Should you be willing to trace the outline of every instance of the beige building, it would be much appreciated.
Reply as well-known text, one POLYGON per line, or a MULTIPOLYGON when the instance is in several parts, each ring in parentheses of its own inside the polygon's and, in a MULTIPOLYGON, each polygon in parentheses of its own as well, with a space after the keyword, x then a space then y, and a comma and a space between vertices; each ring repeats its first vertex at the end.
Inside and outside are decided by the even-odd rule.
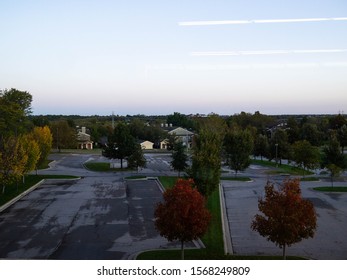
POLYGON ((91 141, 91 137, 90 135, 86 133, 86 127, 82 127, 79 131, 78 129, 77 137, 78 149, 83 149, 92 150, 93 148, 93 141, 91 141))
POLYGON ((194 133, 188 130, 181 127, 178 127, 174 129, 169 131, 168 134, 173 135, 177 138, 177 140, 182 142, 184 146, 188 147, 190 149, 192 146, 192 142, 194 134, 194 133))
MULTIPOLYGON (((188 149, 192 148, 192 144, 194 135, 194 133, 188 130, 181 127, 174 128, 174 130, 170 125, 169 127, 165 127, 164 130, 168 130, 168 134, 175 137, 175 141, 179 141, 182 142, 185 147, 188 147, 188 149)), ((160 149, 168 149, 170 142, 169 144, 169 139, 165 139, 160 142, 160 149)))
POLYGON ((141 143, 140 141, 141 148, 144 150, 152 150, 153 148, 154 143, 150 141, 142 141, 141 143))

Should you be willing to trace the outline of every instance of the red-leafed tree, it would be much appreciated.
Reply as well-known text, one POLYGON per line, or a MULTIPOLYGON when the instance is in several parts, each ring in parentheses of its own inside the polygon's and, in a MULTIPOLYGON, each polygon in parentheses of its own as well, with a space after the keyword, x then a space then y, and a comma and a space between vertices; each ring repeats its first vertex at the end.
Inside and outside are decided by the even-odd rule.
POLYGON ((158 204, 155 211, 155 219, 156 217, 155 225, 161 235, 168 239, 169 241, 178 240, 181 242, 181 258, 184 259, 184 243, 190 241, 198 239, 206 232, 211 216, 205 204, 205 198, 199 193, 197 189, 193 188, 193 180, 191 179, 187 180, 179 179, 173 188, 165 191, 163 195, 164 201, 158 204))
POLYGON ((258 208, 264 215, 256 214, 252 223, 251 228, 278 246, 283 249, 283 258, 286 259, 286 247, 299 242, 303 239, 312 238, 315 232, 317 219, 315 210, 313 204, 309 201, 302 198, 299 181, 298 179, 294 179, 290 180, 285 180, 283 184, 276 190, 273 183, 268 182, 265 188, 265 198, 259 199, 258 208))

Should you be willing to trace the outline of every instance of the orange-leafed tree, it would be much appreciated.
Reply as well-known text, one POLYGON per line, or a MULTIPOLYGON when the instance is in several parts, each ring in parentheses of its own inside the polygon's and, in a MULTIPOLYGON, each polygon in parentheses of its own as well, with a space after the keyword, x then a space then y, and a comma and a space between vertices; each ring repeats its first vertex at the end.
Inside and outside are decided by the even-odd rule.
POLYGON ((178 179, 174 187, 165 191, 163 195, 164 201, 158 204, 155 210, 155 225, 161 236, 163 236, 170 241, 179 240, 181 243, 181 258, 184 259, 184 243, 200 238, 207 230, 211 216, 206 206, 205 198, 199 193, 197 189, 193 187, 194 183, 192 179, 184 180, 186 179, 178 179))
POLYGON ((256 214, 251 226, 254 231, 258 231, 260 235, 267 238, 269 241, 273 242, 278 246, 283 249, 283 258, 286 259, 286 247, 299 242, 303 239, 312 238, 314 235, 317 225, 317 216, 313 204, 308 200, 302 198, 300 186, 298 179, 290 179, 284 181, 277 190, 272 182, 268 182, 265 188, 265 198, 260 198, 258 204, 259 211, 264 215, 256 214))

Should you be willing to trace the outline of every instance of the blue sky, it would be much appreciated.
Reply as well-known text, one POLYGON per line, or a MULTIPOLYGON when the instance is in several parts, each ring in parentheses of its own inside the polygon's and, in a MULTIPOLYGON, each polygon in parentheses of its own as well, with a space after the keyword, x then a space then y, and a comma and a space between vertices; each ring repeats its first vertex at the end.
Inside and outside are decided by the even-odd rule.
POLYGON ((229 114, 259 111, 266 114, 329 113, 347 112, 347 0, 293 0, 289 1, 273 0, 199 0, 156 0, 40 1, 0 0, 0 88, 16 88, 28 91, 33 95, 34 114, 58 114, 109 115, 113 111, 117 114, 169 114, 174 112, 189 113, 210 113, 229 114), (233 21, 226 24, 211 24, 206 21, 233 21), (256 20, 276 20, 264 23, 256 20), (300 19, 296 23, 291 19, 300 19), (184 25, 191 21, 193 25, 184 25), (242 24, 234 21, 247 22, 242 24))

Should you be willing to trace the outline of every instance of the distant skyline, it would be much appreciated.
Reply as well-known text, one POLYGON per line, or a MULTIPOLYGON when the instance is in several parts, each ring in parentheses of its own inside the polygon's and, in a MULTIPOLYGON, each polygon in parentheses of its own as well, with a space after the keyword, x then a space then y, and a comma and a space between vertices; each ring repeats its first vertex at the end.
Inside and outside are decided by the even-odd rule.
POLYGON ((102 0, 48 1, 0 0, 0 89, 16 88, 30 92, 33 96, 33 111, 35 115, 46 114, 110 115, 114 112, 119 115, 166 115, 174 112, 207 114, 212 112, 229 115, 243 111, 253 113, 257 111, 266 114, 336 114, 342 111, 347 112, 347 0, 294 0, 290 1, 268 0, 176 0, 136 0, 120 1, 102 0))

